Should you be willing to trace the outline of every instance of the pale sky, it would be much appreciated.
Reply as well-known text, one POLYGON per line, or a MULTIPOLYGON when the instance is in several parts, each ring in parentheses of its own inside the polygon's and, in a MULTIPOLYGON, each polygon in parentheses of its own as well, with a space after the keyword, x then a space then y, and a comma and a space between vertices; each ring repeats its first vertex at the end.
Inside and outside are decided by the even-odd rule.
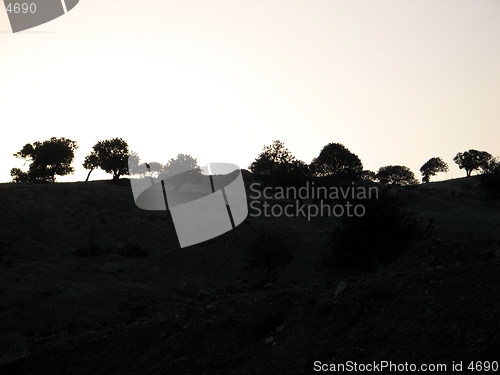
MULTIPOLYGON (((228 162, 246 169, 265 145, 276 139, 281 139, 297 158, 309 163, 328 142, 342 143, 361 158, 365 168, 376 171, 380 166, 397 164, 409 166, 419 178, 419 167, 431 157, 440 156, 450 165, 451 171, 436 178, 444 179, 466 175, 451 161, 455 153, 473 148, 500 156, 500 0, 224 0, 140 0, 82 0, 72 11, 60 18, 26 32, 12 35, 5 10, 0 7, 0 120, 3 136, 0 140, 0 181, 10 181, 10 169, 23 163, 12 156, 25 144, 55 136, 71 138, 79 143, 74 165, 77 173, 57 181, 83 180, 87 172, 80 164, 98 140, 121 136, 146 161, 166 161, 180 152, 196 156, 201 166, 209 162, 228 162)), ((94 173, 93 178, 112 178, 108 175, 94 173)))

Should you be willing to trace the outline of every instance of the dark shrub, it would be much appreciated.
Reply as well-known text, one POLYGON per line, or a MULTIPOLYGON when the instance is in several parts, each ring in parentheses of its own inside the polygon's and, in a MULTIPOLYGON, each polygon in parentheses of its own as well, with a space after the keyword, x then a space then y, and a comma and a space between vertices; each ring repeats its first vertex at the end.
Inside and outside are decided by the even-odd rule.
POLYGON ((275 272, 278 268, 286 266, 291 263, 293 259, 293 255, 290 249, 285 244, 281 237, 270 232, 264 231, 259 233, 256 239, 252 242, 248 248, 248 262, 249 268, 255 268, 262 269, 270 273, 275 272))
POLYGON ((104 250, 101 246, 96 244, 92 244, 92 245, 85 247, 80 247, 76 249, 73 253, 75 256, 84 257, 90 257, 99 256, 104 254, 104 250))
POLYGON ((124 257, 129 258, 143 258, 148 256, 148 252, 147 249, 143 248, 140 246, 136 244, 127 244, 117 249, 118 250, 118 254, 124 257))
POLYGON ((346 270, 350 269, 361 270, 373 269, 376 265, 387 263, 395 259, 409 244, 411 240, 418 232, 416 221, 401 209, 402 203, 398 197, 393 194, 381 192, 379 199, 365 200, 351 203, 364 205, 367 213, 362 217, 350 217, 344 216, 341 220, 341 225, 333 230, 328 250, 324 255, 323 261, 329 266, 338 270, 346 270))

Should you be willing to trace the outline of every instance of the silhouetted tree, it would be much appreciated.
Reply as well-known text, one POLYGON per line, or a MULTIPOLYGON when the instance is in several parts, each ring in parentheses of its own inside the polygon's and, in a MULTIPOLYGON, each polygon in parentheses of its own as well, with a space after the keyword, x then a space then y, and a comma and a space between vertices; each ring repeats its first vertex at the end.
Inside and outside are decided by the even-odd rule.
POLYGON ((292 154, 284 145, 282 141, 276 140, 270 145, 263 146, 263 150, 249 168, 251 172, 262 177, 270 184, 277 184, 289 186, 303 183, 304 180, 310 176, 310 171, 307 164, 295 158, 292 154))
POLYGON ((19 168, 12 168, 10 172, 11 177, 13 178, 13 182, 19 183, 23 183, 30 182, 29 180, 28 173, 23 171, 19 168))
POLYGON ((83 165, 84 168, 89 170, 88 174, 85 181, 88 181, 91 173, 94 169, 99 168, 100 165, 99 160, 97 154, 93 152, 85 157, 83 165))
POLYGON ((291 178, 302 181, 307 178, 310 177, 311 173, 309 166, 304 162, 300 160, 295 160, 286 166, 286 174, 290 176, 291 178))
POLYGON ((175 158, 171 158, 168 162, 164 164, 157 162, 151 162, 145 163, 141 161, 139 155, 131 151, 129 159, 129 175, 138 176, 142 178, 150 178, 154 184, 155 183, 164 180, 169 184, 173 185, 174 189, 178 190, 185 182, 198 183, 202 174, 202 171, 198 164, 197 159, 187 154, 178 154, 175 158))
POLYGON ((312 161, 311 166, 311 170, 315 176, 327 176, 343 174, 361 175, 363 170, 363 166, 358 156, 351 152, 344 146, 338 143, 331 143, 324 146, 319 156, 312 161))
POLYGON ((371 181, 373 182, 377 180, 376 175, 376 173, 370 170, 363 170, 360 175, 360 177, 364 180, 371 181))
POLYGON ((85 168, 90 170, 87 180, 92 170, 98 167, 108 173, 112 173, 114 182, 124 175, 128 174, 128 163, 129 151, 127 142, 120 138, 112 138, 114 139, 100 141, 93 146, 93 151, 86 157, 83 165, 85 168))
POLYGON ((487 174, 500 173, 500 162, 499 158, 495 157, 495 158, 492 157, 491 159, 484 163, 481 167, 481 173, 483 174, 487 174))
POLYGON ((397 166, 385 166, 380 168, 376 175, 377 179, 383 184, 395 185, 404 186, 418 184, 414 174, 408 167, 396 165, 397 166))
POLYGON ((467 177, 471 176, 471 174, 474 170, 478 170, 482 167, 487 165, 487 163, 491 160, 492 156, 488 152, 471 149, 468 151, 460 152, 453 158, 454 162, 458 165, 460 169, 465 169, 467 177))
POLYGON ((140 161, 140 157, 138 153, 133 151, 129 151, 128 162, 128 175, 130 176, 140 174, 142 173, 137 173, 139 170, 140 161))
POLYGON ((420 171, 423 175, 422 182, 427 183, 430 181, 430 177, 435 175, 440 172, 448 172, 449 168, 447 164, 441 158, 437 157, 433 157, 426 162, 420 169, 420 171))
POLYGON ((201 171, 196 158, 190 155, 186 154, 178 154, 175 158, 171 158, 163 167, 163 174, 169 175, 173 175, 193 170, 199 172, 201 171))
MULTIPOLYGON (((159 179, 168 179, 168 182, 172 184, 177 191, 184 183, 188 182, 195 183, 200 181, 201 173, 201 169, 198 164, 197 159, 187 154, 179 154, 174 158, 170 159, 166 164, 162 166, 159 175, 159 179)), ((158 169, 159 167, 151 163, 150 168, 158 169)))
POLYGON ((41 142, 35 142, 32 144, 27 144, 18 152, 14 156, 30 162, 29 169, 25 172, 18 168, 12 168, 11 173, 14 182, 55 182, 56 175, 63 176, 74 172, 74 168, 71 167, 74 157, 74 152, 78 147, 76 142, 65 138, 59 138, 53 137, 48 140, 41 142))
POLYGON ((252 173, 259 175, 270 175, 274 173, 279 173, 290 168, 296 160, 289 150, 284 145, 284 143, 278 140, 274 140, 271 145, 265 145, 262 152, 258 156, 254 162, 249 167, 252 173))

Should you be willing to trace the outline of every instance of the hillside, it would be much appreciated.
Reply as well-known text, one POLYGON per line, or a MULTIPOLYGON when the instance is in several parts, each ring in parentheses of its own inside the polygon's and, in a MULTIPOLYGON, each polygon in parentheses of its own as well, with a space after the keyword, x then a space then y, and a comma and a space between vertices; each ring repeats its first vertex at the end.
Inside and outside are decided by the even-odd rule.
POLYGON ((167 212, 142 211, 135 207, 128 182, 119 185, 101 182, 42 185, 0 185, 1 230, 0 269, 0 360, 11 373, 90 374, 225 373, 246 374, 313 373, 313 361, 378 360, 433 362, 459 360, 498 360, 500 308, 499 300, 500 230, 499 202, 485 199, 477 188, 477 177, 426 184, 398 190, 406 203, 406 210, 432 223, 432 232, 416 241, 393 263, 379 268, 375 273, 333 273, 321 268, 321 255, 325 250, 334 221, 330 218, 315 219, 309 222, 303 218, 249 218, 239 228, 208 242, 180 250, 171 219, 167 212), (285 239, 296 255, 292 264, 280 272, 278 281, 262 288, 263 272, 246 270, 246 250, 262 227, 285 239), (335 296, 335 290, 341 281, 347 284, 346 290, 335 296))

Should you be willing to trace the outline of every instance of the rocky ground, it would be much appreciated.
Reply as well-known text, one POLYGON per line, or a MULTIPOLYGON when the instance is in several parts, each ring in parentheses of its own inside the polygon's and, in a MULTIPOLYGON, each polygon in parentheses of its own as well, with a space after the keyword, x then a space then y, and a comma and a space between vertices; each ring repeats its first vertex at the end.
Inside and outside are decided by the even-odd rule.
POLYGON ((29 356, 4 366, 3 370, 11 374, 231 374, 314 374, 313 362, 338 363, 351 360, 361 363, 385 360, 400 363, 443 363, 451 366, 452 361, 500 361, 500 250, 494 245, 457 245, 436 241, 425 241, 417 244, 393 264, 370 274, 325 276, 323 282, 306 289, 269 283, 264 289, 230 293, 223 291, 208 293, 201 290, 170 308, 133 324, 62 339, 50 340, 33 350, 29 356))

